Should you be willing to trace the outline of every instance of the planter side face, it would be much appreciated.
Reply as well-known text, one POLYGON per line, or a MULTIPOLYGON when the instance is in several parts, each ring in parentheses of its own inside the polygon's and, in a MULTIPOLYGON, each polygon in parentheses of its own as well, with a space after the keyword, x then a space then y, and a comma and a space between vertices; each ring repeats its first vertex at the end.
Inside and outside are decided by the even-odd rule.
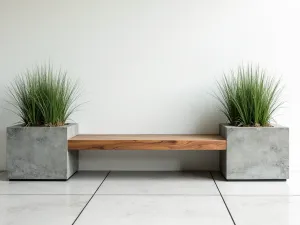
POLYGON ((220 125, 220 134, 227 139, 227 152, 221 153, 220 162, 221 171, 227 180, 255 180, 264 179, 268 180, 289 179, 289 129, 286 127, 262 127, 258 128, 254 127, 236 127, 224 125, 220 125))
POLYGON ((78 153, 76 152, 69 153, 67 140, 78 133, 77 124, 70 124, 62 127, 27 127, 15 126, 7 128, 7 163, 8 179, 42 179, 67 180, 78 168, 78 153))

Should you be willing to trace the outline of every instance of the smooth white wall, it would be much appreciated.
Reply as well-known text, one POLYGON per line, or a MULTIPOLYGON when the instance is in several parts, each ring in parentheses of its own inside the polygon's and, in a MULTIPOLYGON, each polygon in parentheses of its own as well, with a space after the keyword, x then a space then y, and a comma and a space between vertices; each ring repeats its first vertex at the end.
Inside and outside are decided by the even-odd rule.
MULTIPOLYGON (((80 123, 80 133, 218 133, 218 122, 223 122, 224 118, 215 107, 217 103, 211 95, 216 89, 215 80, 221 77, 223 73, 243 62, 258 62, 276 76, 281 76, 286 88, 283 96, 287 102, 286 106, 276 118, 277 122, 290 127, 291 155, 291 169, 300 169, 298 145, 297 143, 300 111, 298 96, 300 37, 299 33, 300 5, 297 0, 128 0, 21 0, 0 0, 0 96, 1 100, 0 117, 0 170, 5 168, 5 128, 18 120, 16 116, 4 109, 5 89, 16 74, 33 65, 51 60, 54 65, 67 69, 70 76, 75 79, 79 78, 83 90, 82 101, 88 101, 72 119, 80 123)), ((104 152, 81 153, 80 169, 157 170, 202 169, 218 169, 218 152, 104 152)))

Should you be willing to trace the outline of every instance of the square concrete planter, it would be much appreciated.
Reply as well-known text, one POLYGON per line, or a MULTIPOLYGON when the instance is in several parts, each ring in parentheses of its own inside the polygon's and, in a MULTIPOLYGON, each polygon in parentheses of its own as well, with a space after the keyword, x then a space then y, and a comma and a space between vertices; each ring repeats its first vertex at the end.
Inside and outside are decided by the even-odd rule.
POLYGON ((6 146, 7 156, 7 166, 8 178, 11 180, 66 180, 78 170, 78 151, 68 152, 68 139, 78 134, 78 124, 69 124, 60 127, 35 127, 13 126, 7 128, 7 142, 6 146))
POLYGON ((220 127, 220 135, 227 139, 227 150, 220 153, 220 168, 222 173, 227 180, 285 180, 289 178, 289 128, 280 126, 272 127, 238 127, 221 124, 220 127))

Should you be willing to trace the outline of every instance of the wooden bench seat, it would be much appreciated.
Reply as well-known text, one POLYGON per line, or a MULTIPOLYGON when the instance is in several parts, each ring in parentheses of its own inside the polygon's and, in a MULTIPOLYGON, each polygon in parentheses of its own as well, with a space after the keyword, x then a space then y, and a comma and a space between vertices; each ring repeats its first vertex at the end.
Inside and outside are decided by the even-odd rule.
POLYGON ((94 134, 88 135, 84 134, 82 135, 78 135, 68 140, 68 144, 69 150, 226 150, 226 140, 222 137, 218 135, 92 135, 94 134))

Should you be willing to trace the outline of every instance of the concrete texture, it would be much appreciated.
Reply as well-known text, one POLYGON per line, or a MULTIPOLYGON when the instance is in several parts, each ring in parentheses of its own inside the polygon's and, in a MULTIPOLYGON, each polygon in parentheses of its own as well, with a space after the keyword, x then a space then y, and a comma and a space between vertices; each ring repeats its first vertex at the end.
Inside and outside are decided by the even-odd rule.
POLYGON ((68 151, 68 145, 67 140, 78 133, 78 124, 70 124, 60 127, 33 127, 13 126, 7 128, 7 145, 6 149, 7 153, 7 170, 9 179, 44 179, 66 180, 78 170, 78 152, 75 151, 71 152, 68 151))
POLYGON ((270 179, 274 180, 289 179, 289 129, 286 127, 237 127, 220 124, 220 135, 227 139, 227 150, 220 153, 220 170, 227 180, 249 180, 270 179))

